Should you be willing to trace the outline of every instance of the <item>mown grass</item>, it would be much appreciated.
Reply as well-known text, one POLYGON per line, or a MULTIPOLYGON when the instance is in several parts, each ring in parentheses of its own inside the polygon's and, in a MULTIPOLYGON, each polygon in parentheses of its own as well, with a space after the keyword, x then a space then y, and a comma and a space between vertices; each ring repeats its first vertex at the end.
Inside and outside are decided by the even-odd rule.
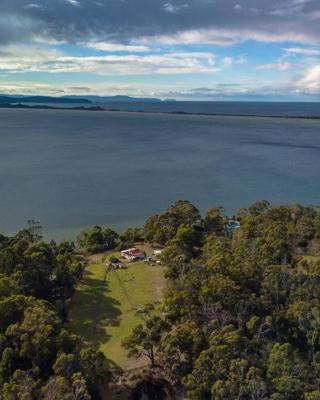
POLYGON ((308 261, 309 262, 316 262, 320 261, 320 256, 305 256, 301 259, 308 261))
POLYGON ((142 316, 138 311, 147 304, 155 302, 160 300, 164 280, 162 268, 151 266, 141 262, 128 264, 128 269, 114 271, 107 274, 105 263, 99 263, 91 265, 87 268, 82 282, 78 287, 72 302, 70 317, 70 327, 73 332, 84 337, 86 341, 104 353, 109 361, 111 366, 125 370, 135 366, 133 361, 128 359, 126 351, 121 345, 122 340, 129 335, 133 327, 143 321, 142 316))

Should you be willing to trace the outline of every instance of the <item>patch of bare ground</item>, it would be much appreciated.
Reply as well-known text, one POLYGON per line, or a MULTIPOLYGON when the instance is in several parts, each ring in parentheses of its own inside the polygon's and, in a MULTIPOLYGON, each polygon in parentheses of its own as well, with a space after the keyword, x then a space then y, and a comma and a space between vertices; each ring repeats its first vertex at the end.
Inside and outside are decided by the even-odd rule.
POLYGON ((308 249, 308 254, 312 256, 319 257, 320 260, 320 239, 312 239, 309 244, 308 249))
POLYGON ((163 247, 160 244, 147 242, 138 242, 134 245, 138 248, 148 256, 153 256, 154 249, 155 250, 163 247))
POLYGON ((105 253, 99 253, 91 255, 90 254, 87 258, 89 264, 95 264, 103 262, 104 259, 107 254, 107 252, 103 252, 105 253))

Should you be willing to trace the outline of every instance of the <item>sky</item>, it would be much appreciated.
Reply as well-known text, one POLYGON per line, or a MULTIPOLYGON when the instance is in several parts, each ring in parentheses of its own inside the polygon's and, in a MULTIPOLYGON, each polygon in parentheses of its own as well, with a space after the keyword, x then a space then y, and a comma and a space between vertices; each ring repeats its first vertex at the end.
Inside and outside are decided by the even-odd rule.
POLYGON ((180 100, 241 100, 320 101, 320 0, 75 0, 0 0, 0 93, 51 95, 126 95, 142 97, 174 98, 180 100))

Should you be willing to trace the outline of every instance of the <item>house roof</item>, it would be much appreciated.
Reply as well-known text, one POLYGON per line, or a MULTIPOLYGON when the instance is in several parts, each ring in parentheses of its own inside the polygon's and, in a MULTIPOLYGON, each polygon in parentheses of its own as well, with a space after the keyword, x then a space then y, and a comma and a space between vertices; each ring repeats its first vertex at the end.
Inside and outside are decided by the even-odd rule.
POLYGON ((135 257, 144 256, 144 252, 143 254, 139 249, 134 248, 130 248, 132 249, 129 249, 121 251, 122 254, 127 256, 130 257, 135 257))

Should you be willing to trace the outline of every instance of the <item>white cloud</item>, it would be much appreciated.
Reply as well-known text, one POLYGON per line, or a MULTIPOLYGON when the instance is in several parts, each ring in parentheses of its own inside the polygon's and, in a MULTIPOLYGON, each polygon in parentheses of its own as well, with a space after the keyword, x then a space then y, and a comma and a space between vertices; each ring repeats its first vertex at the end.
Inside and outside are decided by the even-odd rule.
MULTIPOLYGON (((225 46, 232 45, 243 42, 247 40, 254 40, 259 42, 274 43, 290 41, 288 42, 312 42, 313 39, 299 32, 290 32, 290 35, 286 32, 279 32, 275 31, 265 32, 256 30, 244 29, 240 30, 236 29, 207 29, 186 30, 172 35, 159 35, 151 37, 136 37, 136 41, 146 45, 164 45, 168 46, 173 45, 192 45, 209 44, 225 46)), ((318 39, 314 39, 315 44, 318 44, 318 39)))
POLYGON ((40 9, 43 7, 39 4, 35 3, 30 3, 26 5, 22 8, 27 9, 40 9))
MULTIPOLYGON (((217 84, 211 87, 203 87, 197 88, 187 89, 183 91, 175 92, 175 96, 178 97, 192 98, 205 99, 217 97, 226 97, 231 96, 244 95, 250 93, 250 88, 245 86, 233 83, 228 84, 217 84)), ((174 92, 170 94, 173 95, 174 92)))
POLYGON ((240 56, 236 61, 237 64, 246 64, 248 61, 246 57, 244 56, 240 56))
POLYGON ((156 81, 145 83, 138 80, 134 80, 130 83, 117 82, 117 78, 115 76, 112 83, 98 82, 91 82, 87 80, 79 82, 78 78, 75 83, 72 77, 70 77, 69 85, 58 83, 48 83, 25 81, 19 80, 18 76, 16 82, 0 82, 0 92, 4 93, 19 94, 65 95, 69 94, 88 95, 107 95, 126 94, 130 96, 188 99, 197 99, 248 98, 252 97, 257 98, 262 96, 264 99, 269 98, 280 98, 283 96, 300 99, 300 96, 320 95, 320 64, 306 70, 300 74, 300 78, 294 77, 282 77, 277 80, 267 81, 262 81, 258 78, 238 80, 234 82, 231 77, 226 81, 220 83, 214 80, 206 87, 190 87, 190 82, 188 83, 182 79, 178 79, 173 86, 170 82, 156 82, 156 81))
POLYGON ((222 59, 222 64, 226 67, 230 67, 235 64, 243 64, 247 63, 247 59, 243 56, 241 56, 237 58, 231 57, 232 56, 227 56, 222 59))
MULTIPOLYGON (((0 92, 15 95, 23 93, 23 94, 34 95, 49 95, 53 96, 72 95, 78 95, 82 96, 91 95, 98 95, 102 96, 111 95, 128 95, 142 97, 166 97, 172 88, 172 85, 167 84, 145 83, 128 83, 116 82, 108 84, 109 83, 85 83, 81 85, 69 83, 71 85, 43 83, 38 81, 18 81, 14 83, 0 83, 0 92)), ((177 90, 179 90, 179 84, 177 84, 177 90)))
POLYGON ((278 63, 274 63, 259 65, 255 68, 258 70, 272 70, 285 71, 293 67, 292 66, 290 63, 284 62, 276 62, 278 63))
POLYGON ((299 92, 311 94, 320 94, 320 64, 314 66, 307 70, 302 78, 297 82, 296 87, 296 91, 299 92))
POLYGON ((223 62, 224 66, 229 67, 233 65, 234 61, 235 60, 231 57, 229 56, 227 57, 226 57, 222 59, 222 64, 223 62))
POLYGON ((93 42, 89 43, 83 45, 86 47, 91 48, 97 50, 108 52, 146 52, 150 50, 150 48, 146 46, 140 45, 130 45, 132 44, 126 45, 113 43, 99 42, 93 42))
POLYGON ((4 70, 13 71, 17 68, 17 71, 22 70, 24 65, 26 70, 27 70, 33 66, 43 63, 49 62, 59 57, 61 53, 53 49, 42 49, 41 47, 22 45, 12 45, 8 46, 4 46, 0 47, 1 54, 0 61, 0 70, 4 70))
POLYGON ((179 6, 176 6, 169 2, 166 2, 163 7, 166 12, 174 14, 179 12, 180 11, 189 7, 190 6, 186 3, 183 4, 179 6))
POLYGON ((65 0, 66 2, 74 6, 80 6, 80 4, 78 0, 65 0))
POLYGON ((311 56, 315 56, 320 55, 320 50, 305 48, 286 48, 285 51, 289 53, 302 55, 311 56))
POLYGON ((3 51, 3 55, 0 59, 0 70, 13 73, 30 72, 48 72, 52 73, 73 72, 85 72, 94 73, 100 75, 129 75, 158 74, 162 75, 169 74, 214 73, 220 70, 215 64, 215 57, 212 53, 206 52, 183 52, 160 54, 143 55, 131 54, 120 55, 112 54, 97 56, 67 56, 55 50, 50 51, 26 46, 10 46, 3 51))

